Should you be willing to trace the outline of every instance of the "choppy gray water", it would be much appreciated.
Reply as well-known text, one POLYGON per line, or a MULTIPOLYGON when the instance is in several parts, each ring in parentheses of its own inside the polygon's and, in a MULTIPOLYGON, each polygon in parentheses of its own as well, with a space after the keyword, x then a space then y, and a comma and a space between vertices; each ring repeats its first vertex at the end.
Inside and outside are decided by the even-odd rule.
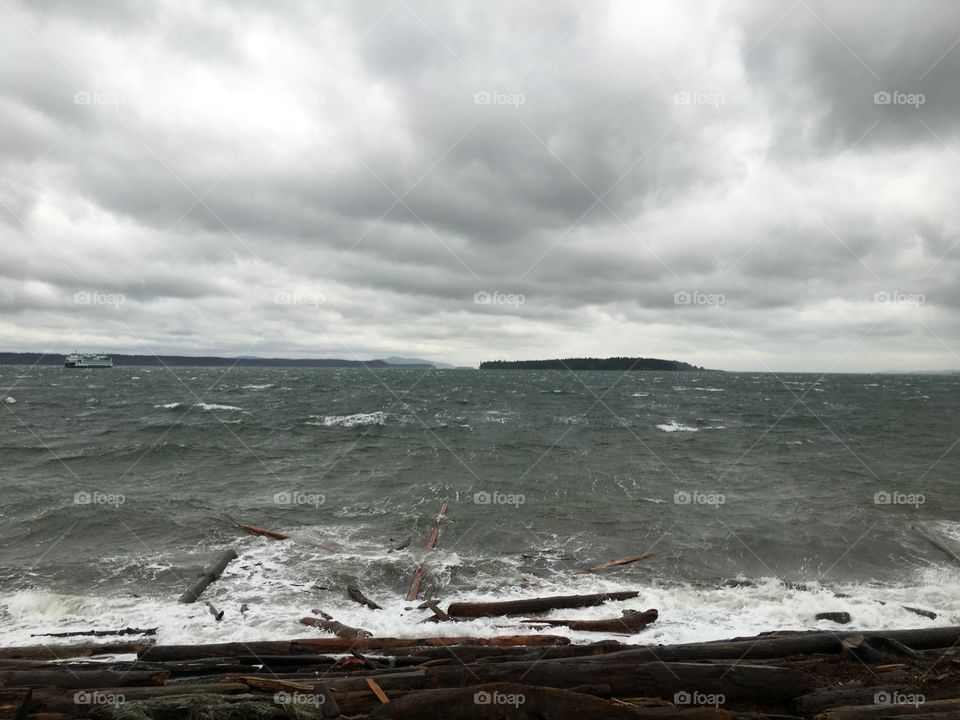
MULTIPOLYGON (((422 613, 402 600, 438 507, 447 500, 451 507, 425 587, 442 600, 638 588, 641 597, 618 607, 659 608, 662 618, 644 637, 663 642, 719 637, 778 628, 818 627, 812 616, 822 610, 849 610, 858 626, 914 626, 960 622, 960 572, 911 527, 921 524, 949 539, 960 537, 958 376, 599 373, 460 371, 122 367, 95 371, 0 366, 0 538, 0 642, 25 642, 32 631, 159 624, 161 641, 285 637, 312 633, 295 621, 318 605, 345 622, 392 634, 422 635, 422 613), (202 565, 228 545, 242 554, 207 596, 233 617, 218 626, 203 607, 177 605, 176 599, 202 565), (650 560, 597 575, 570 576, 570 569, 648 550, 658 553, 650 560), (278 542, 241 534, 220 518, 221 513, 292 535, 300 542, 278 542), (354 580, 390 611, 378 614, 348 602, 342 588, 354 580), (942 613, 936 622, 900 610, 903 602, 942 613), (387 552, 391 544, 413 534, 411 551, 387 552), (786 590, 779 580, 810 583, 810 591, 786 590), (333 544, 343 552, 330 556, 309 543, 333 544)), ((508 632, 480 619, 451 630, 454 634, 508 632)), ((576 612, 585 618, 611 614, 610 607, 576 612)))

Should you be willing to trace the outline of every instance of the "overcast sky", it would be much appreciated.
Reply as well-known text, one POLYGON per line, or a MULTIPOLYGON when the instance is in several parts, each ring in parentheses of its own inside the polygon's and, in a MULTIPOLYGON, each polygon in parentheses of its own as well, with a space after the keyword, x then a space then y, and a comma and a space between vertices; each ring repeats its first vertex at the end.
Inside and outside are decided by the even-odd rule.
POLYGON ((955 1, 637 2, 416 2, 412 0, 321 2, 0 2, 0 349, 372 358, 393 353, 473 366, 482 360, 591 355, 655 355, 723 369, 828 371, 959 368, 960 356, 960 12, 955 1))

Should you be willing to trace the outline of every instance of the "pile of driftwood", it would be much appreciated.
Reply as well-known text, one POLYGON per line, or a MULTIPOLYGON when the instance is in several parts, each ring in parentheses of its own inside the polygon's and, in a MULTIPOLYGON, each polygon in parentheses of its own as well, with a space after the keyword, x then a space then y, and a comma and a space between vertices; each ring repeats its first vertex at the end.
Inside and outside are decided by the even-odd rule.
MULTIPOLYGON (((960 718, 960 627, 870 632, 781 632, 734 640, 666 646, 635 644, 630 638, 658 620, 658 610, 612 609, 599 619, 542 617, 544 613, 618 603, 639 597, 636 590, 486 602, 450 602, 444 610, 434 598, 422 601, 423 622, 444 624, 446 637, 374 637, 371 632, 343 624, 320 608, 299 621, 329 636, 289 640, 187 645, 156 645, 154 628, 53 633, 49 635, 111 637, 113 642, 0 648, 0 719, 60 720, 79 716, 107 720, 270 720, 276 718, 402 718, 411 720, 609 718, 671 718, 697 720, 731 718, 820 718, 830 720, 881 718, 960 718), (480 617, 503 617, 523 634, 483 638, 459 635, 456 622, 480 617), (620 635, 623 639, 573 645, 567 637, 548 634, 552 627, 620 635)), ((221 553, 179 600, 193 604, 238 555, 229 549, 221 553)), ((411 604, 420 600, 428 567, 418 562, 404 599, 411 604)), ((653 556, 643 553, 572 571, 577 575, 618 568, 653 556)), ((354 585, 346 587, 346 597, 376 612, 388 612, 354 585)), ((289 536, 227 518, 243 531, 280 541, 292 540, 289 536)), ((435 550, 447 509, 442 505, 425 548, 435 550)), ((851 622, 847 613, 823 613, 819 618, 841 624, 851 622)), ((206 602, 217 622, 225 612, 206 602)), ((409 537, 393 549, 399 552, 410 545, 409 537)), ((906 608, 933 619, 931 611, 906 608)))
POLYGON ((725 641, 668 646, 627 645, 611 641, 575 646, 565 638, 541 634, 487 638, 308 638, 285 641, 163 646, 147 640, 124 640, 107 644, 0 648, 0 718, 138 720, 159 719, 400 718, 412 720, 610 718, 670 718, 697 720, 729 718, 819 718, 827 720, 882 718, 945 719, 960 717, 960 626, 931 629, 869 632, 847 635, 830 632, 777 633, 725 641), (136 660, 91 662, 92 655, 136 652, 136 660))

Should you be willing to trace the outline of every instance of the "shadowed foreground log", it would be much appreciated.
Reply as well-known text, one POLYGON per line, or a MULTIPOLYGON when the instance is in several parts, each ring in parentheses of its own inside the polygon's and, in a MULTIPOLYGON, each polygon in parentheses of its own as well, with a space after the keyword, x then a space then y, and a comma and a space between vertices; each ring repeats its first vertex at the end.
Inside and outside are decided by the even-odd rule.
POLYGON ((581 595, 547 597, 508 601, 476 602, 467 602, 451 603, 446 612, 451 617, 477 617, 522 614, 532 614, 557 609, 569 609, 601 605, 609 600, 617 601, 635 598, 639 595, 639 591, 622 591, 616 592, 581 595))
POLYGON ((940 718, 944 720, 960 717, 960 698, 921 701, 914 703, 908 702, 910 694, 904 694, 903 702, 892 704, 877 703, 868 705, 839 707, 828 710, 817 716, 817 720, 865 720, 903 718, 916 717, 921 718, 940 718))
POLYGON ((520 622, 530 624, 536 623, 551 626, 561 626, 580 631, 589 631, 615 633, 635 633, 645 629, 647 625, 657 620, 658 612, 655 608, 646 611, 628 610, 622 611, 622 618, 588 620, 542 620, 528 619, 520 622))
MULTIPOLYGON (((658 716, 590 695, 564 690, 508 683, 498 683, 446 690, 429 690, 408 693, 401 698, 374 710, 370 717, 376 720, 488 720, 492 718, 516 720, 566 720, 579 717, 585 720, 628 720, 634 718, 658 716)), ((729 718, 730 714, 724 711, 712 715, 697 711, 684 714, 671 714, 678 720, 684 719, 729 718)))
POLYGON ((194 585, 181 595, 179 599, 179 603, 191 603, 195 602, 208 586, 220 577, 226 567, 230 562, 238 557, 237 552, 231 548, 222 552, 214 563, 204 570, 199 579, 194 585))
POLYGON ((4 648, 0 647, 0 659, 28 659, 44 661, 58 659, 76 657, 88 657, 98 655, 108 655, 122 653, 138 653, 144 651, 153 646, 153 641, 139 640, 133 640, 111 643, 88 643, 64 645, 54 644, 48 645, 16 646, 4 648))
POLYGON ((264 641, 187 645, 156 645, 142 648, 138 655, 139 659, 159 662, 189 660, 204 658, 222 658, 244 656, 344 653, 354 649, 361 651, 419 647, 444 647, 454 645, 510 647, 514 646, 537 647, 570 644, 569 638, 551 635, 536 634, 485 638, 463 637, 390 638, 366 638, 358 640, 350 640, 338 638, 301 638, 283 641, 264 641))
POLYGON ((163 685, 169 677, 169 672, 118 672, 106 670, 95 670, 79 671, 63 669, 41 669, 39 670, 0 670, 0 686, 9 687, 48 687, 71 688, 92 688, 163 685))
POLYGON ((476 665, 427 667, 427 684, 431 687, 453 687, 481 683, 513 682, 552 688, 571 688, 596 682, 601 678, 615 696, 637 697, 642 696, 672 699, 675 693, 685 691, 723 694, 727 700, 747 698, 773 704, 789 701, 813 690, 813 676, 791 668, 719 662, 709 664, 624 661, 618 654, 599 657, 476 665))
POLYGON ((6 689, 0 690, 0 718, 14 720, 19 720, 27 717, 27 713, 31 702, 32 692, 30 689, 6 689))

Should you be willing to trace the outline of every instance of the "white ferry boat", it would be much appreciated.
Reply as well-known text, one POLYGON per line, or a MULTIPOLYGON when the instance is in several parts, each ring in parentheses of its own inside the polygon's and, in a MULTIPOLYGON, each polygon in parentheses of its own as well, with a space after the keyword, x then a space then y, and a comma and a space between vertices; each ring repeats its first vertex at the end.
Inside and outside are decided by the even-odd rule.
POLYGON ((113 367, 113 361, 110 356, 103 354, 84 354, 74 353, 66 356, 64 366, 66 368, 109 368, 113 367))

